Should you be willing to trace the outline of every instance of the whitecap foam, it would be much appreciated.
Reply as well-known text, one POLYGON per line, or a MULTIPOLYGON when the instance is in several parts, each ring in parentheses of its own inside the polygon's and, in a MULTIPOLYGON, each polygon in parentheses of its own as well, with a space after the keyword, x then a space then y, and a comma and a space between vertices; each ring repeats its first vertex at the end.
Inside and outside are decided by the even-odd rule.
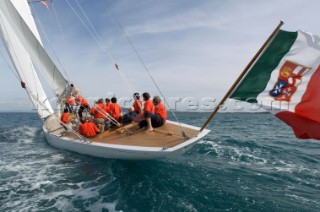
POLYGON ((177 210, 186 211, 191 211, 196 212, 198 211, 192 204, 182 200, 178 200, 178 207, 179 209, 177 210))
POLYGON ((99 200, 90 205, 91 206, 86 207, 86 210, 91 211, 103 211, 101 210, 106 209, 110 212, 122 212, 122 210, 118 210, 118 211, 115 209, 118 203, 118 201, 115 201, 110 203, 106 202, 108 203, 103 202, 102 198, 99 199, 99 200))
POLYGON ((275 171, 279 172, 290 173, 294 173, 294 172, 298 173, 309 174, 315 176, 319 174, 320 173, 318 169, 314 169, 305 167, 305 166, 293 163, 290 161, 278 160, 271 162, 270 166, 263 167, 262 169, 267 170, 275 171))
POLYGON ((319 204, 318 201, 309 199, 306 198, 298 195, 292 194, 285 194, 285 196, 287 196, 295 200, 296 201, 301 202, 299 203, 304 204, 310 202, 314 203, 319 204))
POLYGON ((220 158, 224 158, 229 157, 230 160, 229 163, 234 164, 234 163, 249 164, 255 164, 262 165, 268 163, 267 159, 263 157, 261 157, 262 153, 262 151, 258 148, 254 148, 253 150, 247 147, 228 146, 224 145, 219 142, 210 141, 206 140, 204 140, 198 143, 202 144, 207 145, 207 149, 210 149, 204 154, 209 154, 213 152, 220 158))
POLYGON ((55 179, 63 179, 64 177, 62 173, 57 173, 54 171, 60 169, 62 165, 55 164, 53 160, 48 163, 48 158, 44 158, 35 160, 32 158, 26 158, 26 161, 18 161, 8 162, 1 166, 0 190, 5 193, 4 198, 2 201, 2 206, 0 206, 0 210, 5 210, 9 209, 13 207, 17 210, 32 207, 31 205, 35 205, 44 198, 43 193, 46 191, 43 189, 50 187, 55 187, 55 179))
POLYGON ((37 132, 39 129, 40 128, 24 126, 23 127, 19 127, 14 129, 7 130, 3 132, 0 133, 0 136, 3 137, 4 141, 8 141, 13 142, 15 141, 19 143, 31 143, 33 142, 37 132))

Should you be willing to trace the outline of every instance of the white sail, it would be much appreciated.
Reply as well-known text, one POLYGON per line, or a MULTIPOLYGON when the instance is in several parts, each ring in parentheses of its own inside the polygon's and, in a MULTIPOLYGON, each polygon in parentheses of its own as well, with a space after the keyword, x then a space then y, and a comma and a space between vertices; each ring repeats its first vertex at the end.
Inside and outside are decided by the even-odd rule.
MULTIPOLYGON (((32 25, 28 25, 24 19, 21 16, 17 10, 15 7, 10 0, 0 0, 0 9, 2 15, 10 25, 17 36, 21 43, 29 54, 34 64, 37 68, 43 75, 46 80, 52 88, 57 96, 59 97, 65 92, 67 84, 67 80, 63 76, 46 52, 38 39, 39 38, 38 33, 35 32, 32 25)), ((21 6, 22 2, 27 3, 27 0, 17 0, 12 2, 17 5, 21 6)))
MULTIPOLYGON (((12 28, 10 23, 0 9, 0 23, 1 37, 5 45, 7 51, 11 59, 15 69, 19 76, 22 82, 26 83, 28 94, 40 117, 43 118, 47 117, 53 113, 53 110, 51 106, 40 82, 37 74, 35 71, 30 57, 12 28)), ((39 35, 29 8, 27 1, 17 0, 12 0, 12 2, 34 33, 40 39, 39 35)))

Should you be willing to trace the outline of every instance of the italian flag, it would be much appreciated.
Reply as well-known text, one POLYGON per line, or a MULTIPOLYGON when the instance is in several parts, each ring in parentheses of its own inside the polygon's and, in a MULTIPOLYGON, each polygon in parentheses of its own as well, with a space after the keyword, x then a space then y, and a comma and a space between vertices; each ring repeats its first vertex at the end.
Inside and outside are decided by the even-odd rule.
POLYGON ((311 138, 320 140, 320 45, 320 37, 302 31, 294 32, 289 32, 280 30, 270 44, 264 51, 248 73, 243 79, 230 97, 234 99, 251 103, 255 103, 273 114, 291 127, 298 138, 306 139, 311 138))

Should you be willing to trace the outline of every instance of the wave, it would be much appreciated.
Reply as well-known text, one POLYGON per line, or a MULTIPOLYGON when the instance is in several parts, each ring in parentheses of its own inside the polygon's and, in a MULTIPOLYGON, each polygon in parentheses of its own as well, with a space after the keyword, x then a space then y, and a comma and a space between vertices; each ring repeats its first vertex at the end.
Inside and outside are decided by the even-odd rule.
POLYGON ((100 198, 99 200, 93 203, 87 207, 86 206, 86 210, 91 211, 103 211, 103 209, 106 209, 107 211, 114 212, 122 212, 122 210, 116 210, 115 207, 117 206, 118 202, 117 200, 113 202, 109 203, 104 202, 103 199, 104 198, 100 198))
POLYGON ((272 149, 268 146, 262 147, 253 143, 249 142, 217 141, 203 140, 198 143, 202 147, 198 147, 197 151, 206 155, 212 156, 216 159, 220 159, 230 164, 235 165, 244 165, 250 167, 254 164, 254 169, 258 171, 269 172, 277 172, 290 173, 290 174, 294 173, 307 175, 311 177, 319 175, 320 171, 315 167, 319 164, 315 161, 311 161, 314 163, 310 163, 310 156, 302 155, 301 157, 301 152, 297 151, 295 157, 294 155, 295 160, 292 159, 292 155, 294 151, 287 150, 288 154, 282 149, 276 150, 278 149, 272 149))
POLYGON ((25 157, 24 162, 12 160, 0 161, 0 192, 2 196, 0 199, 0 211, 14 210, 50 210, 73 211, 81 210, 98 211, 106 210, 110 211, 114 211, 118 201, 107 202, 101 198, 102 191, 111 183, 115 180, 112 173, 106 172, 110 175, 106 179, 105 172, 100 178, 86 173, 85 165, 79 163, 79 159, 76 154, 47 150, 39 153, 39 157, 35 158, 25 157), (79 170, 82 170, 83 176, 79 175, 79 170), (68 163, 64 162, 68 159, 68 163), (92 181, 87 178, 93 179, 92 181))
POLYGON ((267 158, 263 157, 268 152, 262 153, 261 149, 260 149, 256 147, 247 147, 231 146, 225 145, 220 142, 218 142, 207 140, 203 140, 198 143, 204 145, 203 150, 206 152, 203 154, 207 155, 214 154, 218 158, 225 159, 229 160, 229 163, 233 163, 235 162, 239 164, 251 164, 249 165, 256 164, 265 164, 268 162, 267 158))
MULTIPOLYGON (((41 129, 41 122, 30 120, 31 115, 26 116, 23 121, 20 116, 5 125, 0 126, 0 211, 115 211, 119 210, 128 211, 168 211, 172 210, 191 211, 237 210, 268 211, 304 210, 315 211, 320 205, 316 202, 320 188, 319 151, 319 144, 314 142, 302 142, 294 139, 290 129, 284 128, 281 123, 270 118, 266 124, 269 115, 219 114, 211 125, 213 131, 185 154, 175 158, 153 161, 124 161, 96 158, 53 148, 46 143, 41 129), (18 126, 14 130, 11 126, 18 126)), ((183 114, 184 119, 191 123, 199 122, 202 117, 196 114, 183 114)))
POLYGON ((29 143, 33 142, 35 137, 39 135, 42 130, 36 127, 33 127, 24 126, 13 129, 7 130, 1 130, 0 133, 0 142, 11 142, 25 143, 29 143))

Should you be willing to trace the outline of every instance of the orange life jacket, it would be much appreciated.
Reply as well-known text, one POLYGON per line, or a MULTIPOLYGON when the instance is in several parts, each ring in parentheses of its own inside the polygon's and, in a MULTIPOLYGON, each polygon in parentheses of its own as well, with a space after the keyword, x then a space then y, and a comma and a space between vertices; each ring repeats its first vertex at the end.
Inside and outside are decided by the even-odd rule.
POLYGON ((105 105, 102 103, 98 103, 98 104, 93 107, 92 107, 90 112, 94 115, 94 119, 101 118, 105 119, 106 117, 106 112, 104 108, 105 108, 105 105))
POLYGON ((138 114, 141 114, 142 112, 142 104, 141 100, 137 99, 136 99, 133 104, 134 111, 138 114))
POLYGON ((88 121, 84 123, 79 126, 79 133, 84 136, 87 137, 92 137, 96 135, 99 130, 95 124, 89 121, 88 121))
POLYGON ((62 114, 61 117, 61 122, 63 122, 65 124, 69 124, 70 122, 69 113, 66 112, 62 114))
POLYGON ((110 108, 111 104, 112 103, 106 103, 104 107, 104 109, 107 113, 111 114, 110 108))
POLYGON ((149 113, 153 113, 154 115, 155 108, 153 103, 150 99, 146 101, 145 100, 144 107, 144 113, 149 112, 149 113))
POLYGON ((78 105, 84 106, 88 106, 89 104, 87 100, 82 97, 83 96, 78 95, 76 99, 75 100, 78 105))
POLYGON ((118 121, 119 121, 119 119, 121 115, 122 110, 120 106, 116 103, 111 103, 110 108, 110 113, 112 117, 118 121))
POLYGON ((157 114, 165 120, 166 120, 167 116, 166 110, 164 105, 161 103, 160 103, 156 106, 155 107, 155 114, 157 114))
POLYGON ((70 96, 66 98, 67 103, 70 105, 75 105, 75 101, 74 97, 70 96))

